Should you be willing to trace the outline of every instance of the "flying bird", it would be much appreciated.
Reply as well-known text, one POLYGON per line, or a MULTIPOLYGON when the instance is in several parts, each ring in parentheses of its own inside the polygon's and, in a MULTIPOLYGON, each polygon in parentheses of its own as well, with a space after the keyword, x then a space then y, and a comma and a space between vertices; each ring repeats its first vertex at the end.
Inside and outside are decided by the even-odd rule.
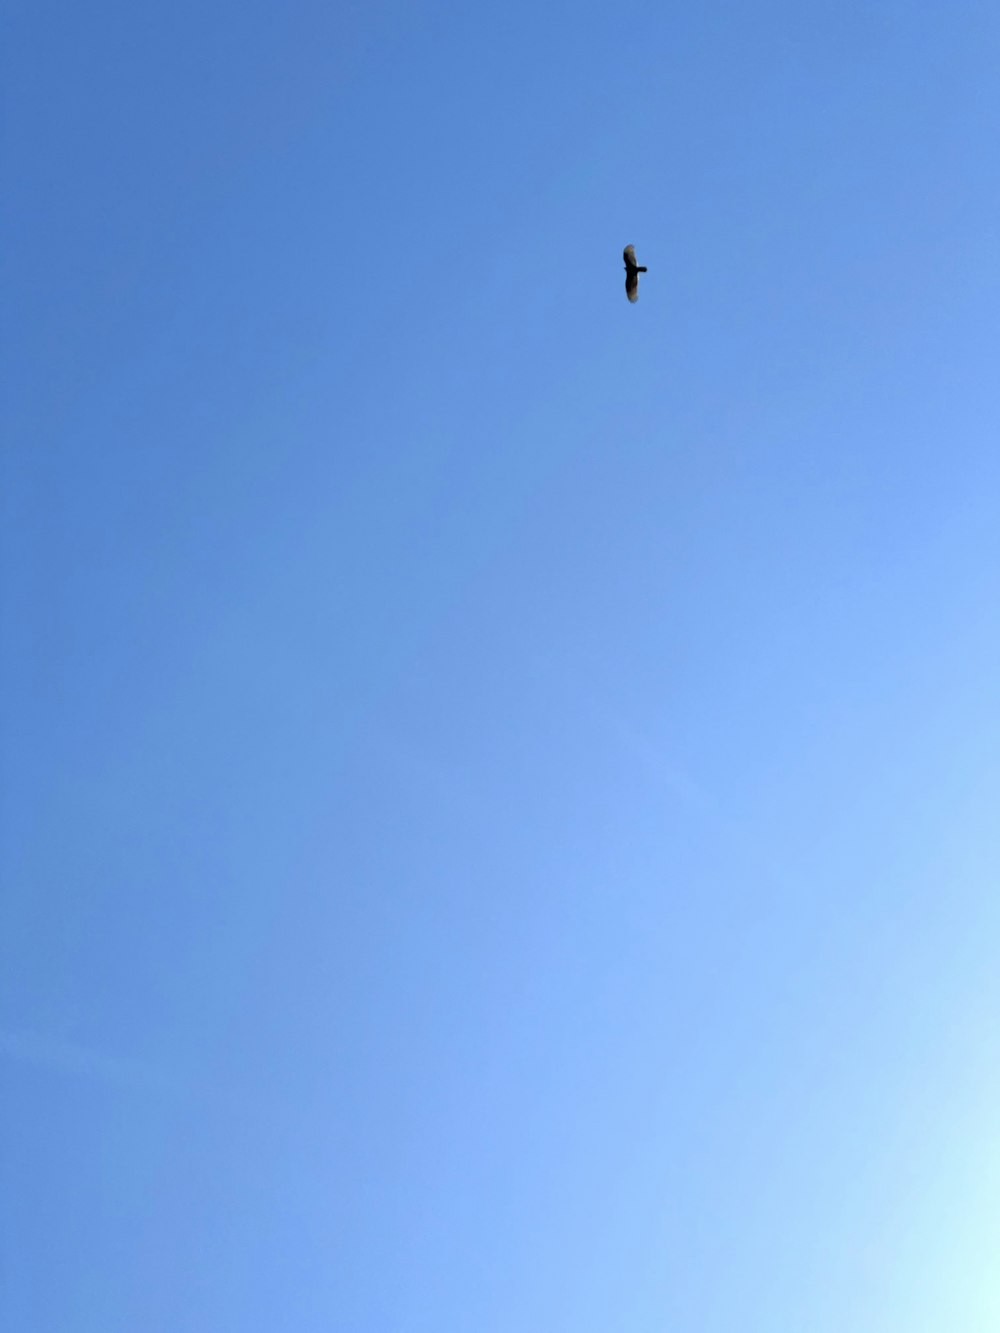
POLYGON ((625 288, 628 299, 632 304, 638 300, 638 274, 647 272, 647 267, 637 265, 634 246, 630 244, 626 246, 623 254, 626 272, 625 288))

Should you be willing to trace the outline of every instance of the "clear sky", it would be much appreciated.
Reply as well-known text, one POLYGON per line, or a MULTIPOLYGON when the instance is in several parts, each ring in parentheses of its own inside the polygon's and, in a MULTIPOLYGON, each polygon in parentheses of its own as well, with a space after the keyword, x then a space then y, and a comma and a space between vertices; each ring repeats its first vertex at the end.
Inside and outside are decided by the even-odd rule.
POLYGON ((994 1333, 1000 1322, 1000 10, 982 3, 527 4, 5 0, 2 38, 5 82, 0 912, 0 1325, 13 1333, 783 1333, 994 1333), (629 306, 620 254, 629 242, 649 269, 629 306))

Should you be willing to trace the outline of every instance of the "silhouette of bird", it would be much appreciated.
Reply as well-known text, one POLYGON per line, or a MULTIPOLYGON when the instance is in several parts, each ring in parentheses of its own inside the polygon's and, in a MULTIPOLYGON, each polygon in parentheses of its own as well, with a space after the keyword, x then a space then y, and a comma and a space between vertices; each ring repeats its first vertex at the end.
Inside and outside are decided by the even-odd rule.
POLYGON ((647 268, 637 264, 634 246, 630 244, 626 246, 623 254, 626 272, 625 288, 628 299, 632 304, 638 300, 638 274, 647 272, 647 268))

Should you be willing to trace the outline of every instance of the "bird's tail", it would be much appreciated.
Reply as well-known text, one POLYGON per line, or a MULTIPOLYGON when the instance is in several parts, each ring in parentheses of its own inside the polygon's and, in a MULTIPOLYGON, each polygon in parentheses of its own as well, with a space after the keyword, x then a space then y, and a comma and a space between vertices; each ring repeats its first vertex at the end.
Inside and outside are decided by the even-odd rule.
POLYGON ((637 266, 636 271, 640 273, 644 273, 648 271, 647 266, 637 266))

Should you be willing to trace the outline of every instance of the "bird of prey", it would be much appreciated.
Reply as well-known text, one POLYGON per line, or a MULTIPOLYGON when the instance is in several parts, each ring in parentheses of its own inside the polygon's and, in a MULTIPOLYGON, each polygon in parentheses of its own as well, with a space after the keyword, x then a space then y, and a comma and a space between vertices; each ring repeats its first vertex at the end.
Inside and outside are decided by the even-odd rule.
POLYGON ((637 264, 634 246, 630 244, 626 246, 623 254, 626 272, 625 288, 628 299, 632 304, 638 300, 638 274, 647 272, 647 268, 637 264))

